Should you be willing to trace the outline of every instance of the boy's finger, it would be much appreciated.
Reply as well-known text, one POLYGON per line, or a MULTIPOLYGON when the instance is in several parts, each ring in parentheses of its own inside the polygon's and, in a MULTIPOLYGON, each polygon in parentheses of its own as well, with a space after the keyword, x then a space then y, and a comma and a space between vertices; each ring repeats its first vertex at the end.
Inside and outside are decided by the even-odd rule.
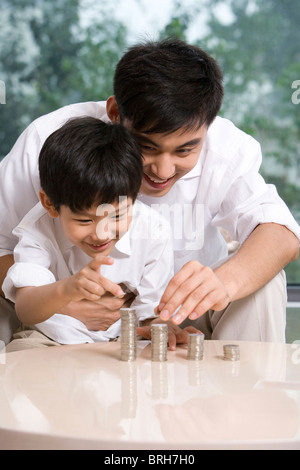
POLYGON ((101 286, 103 287, 105 291, 109 292, 115 296, 119 298, 122 297, 120 298, 124 297, 125 294, 121 287, 108 279, 102 276, 101 275, 100 282, 101 286))
POLYGON ((97 255, 89 264, 90 268, 96 271, 98 271, 101 266, 104 265, 111 265, 115 262, 114 261, 112 258, 105 256, 101 255, 97 255))

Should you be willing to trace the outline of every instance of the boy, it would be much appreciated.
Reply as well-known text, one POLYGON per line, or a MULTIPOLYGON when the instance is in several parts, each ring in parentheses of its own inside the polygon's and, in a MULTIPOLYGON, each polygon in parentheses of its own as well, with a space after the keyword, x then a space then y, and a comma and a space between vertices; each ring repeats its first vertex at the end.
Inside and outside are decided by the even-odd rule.
POLYGON ((107 292, 121 299, 125 294, 121 286, 135 295, 132 307, 136 309, 139 321, 154 317, 154 310, 173 272, 172 263, 172 251, 167 224, 157 213, 139 202, 134 204, 140 188, 142 175, 142 161, 139 147, 129 131, 119 125, 106 124, 96 119, 87 117, 70 120, 46 140, 39 157, 39 171, 41 184, 40 201, 24 218, 14 232, 19 240, 14 252, 15 263, 10 269, 3 285, 5 296, 15 303, 17 315, 26 328, 16 334, 7 351, 38 346, 106 341, 116 338, 120 333, 120 319, 104 331, 90 331, 79 320, 56 313, 71 301, 89 300, 96 302, 107 292))

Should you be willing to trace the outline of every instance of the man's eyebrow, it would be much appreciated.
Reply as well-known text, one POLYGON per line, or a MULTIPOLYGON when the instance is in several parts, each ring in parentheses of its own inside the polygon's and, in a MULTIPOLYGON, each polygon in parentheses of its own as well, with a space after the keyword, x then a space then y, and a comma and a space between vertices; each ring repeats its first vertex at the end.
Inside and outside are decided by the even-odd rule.
MULTIPOLYGON (((158 149, 162 147, 147 137, 143 135, 139 134, 134 134, 138 141, 150 144, 158 149)), ((176 148, 178 149, 178 150, 183 148, 188 147, 196 146, 200 144, 202 140, 202 138, 197 138, 183 144, 176 148)))
POLYGON ((200 144, 202 139, 200 138, 196 138, 198 139, 194 139, 185 143, 178 147, 178 149, 180 149, 186 147, 190 147, 195 146, 200 144))
POLYGON ((150 144, 155 147, 160 148, 160 146, 147 137, 143 135, 134 133, 134 135, 138 141, 144 141, 142 142, 150 144))

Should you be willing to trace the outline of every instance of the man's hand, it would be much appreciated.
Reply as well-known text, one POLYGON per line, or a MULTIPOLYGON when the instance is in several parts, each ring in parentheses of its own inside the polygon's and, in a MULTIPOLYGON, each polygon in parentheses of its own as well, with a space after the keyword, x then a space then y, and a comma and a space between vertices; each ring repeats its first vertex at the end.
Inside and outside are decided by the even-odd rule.
POLYGON ((120 319, 120 308, 129 308, 135 296, 131 293, 127 294, 122 298, 118 298, 107 292, 97 301, 91 301, 83 300, 79 302, 71 302, 58 313, 65 315, 70 316, 79 320, 84 323, 88 330, 93 331, 105 331, 115 322, 120 319))
POLYGON ((182 329, 178 326, 177 326, 170 322, 162 322, 161 318, 156 318, 158 319, 153 320, 146 325, 142 327, 137 327, 137 334, 147 339, 151 340, 151 325, 154 323, 167 323, 168 327, 168 339, 169 349, 174 351, 176 348, 176 344, 188 344, 188 337, 190 333, 202 333, 195 328, 191 326, 182 329))
POLYGON ((230 302, 230 297, 224 285, 214 272, 213 270, 200 264, 198 261, 191 261, 185 265, 172 279, 163 295, 160 304, 154 313, 160 314, 160 318, 165 321, 170 319, 176 325, 180 324, 187 318, 194 320, 200 317, 211 309, 218 311, 225 309, 230 302), (180 310, 174 315, 175 311, 181 306, 180 310))

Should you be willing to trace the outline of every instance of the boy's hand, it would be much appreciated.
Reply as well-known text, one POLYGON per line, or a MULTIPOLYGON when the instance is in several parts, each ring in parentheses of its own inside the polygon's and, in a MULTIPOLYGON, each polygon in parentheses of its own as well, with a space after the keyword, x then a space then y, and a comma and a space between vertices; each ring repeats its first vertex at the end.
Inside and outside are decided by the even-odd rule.
POLYGON ((137 334, 147 339, 151 340, 151 325, 154 323, 167 323, 168 327, 168 339, 169 349, 173 351, 176 349, 176 344, 188 344, 188 338, 189 334, 194 333, 202 333, 195 328, 191 326, 182 329, 178 326, 174 325, 171 321, 164 322, 159 318, 156 319, 151 321, 148 325, 141 327, 137 327, 137 334))
POLYGON ((116 284, 102 276, 100 270, 102 265, 111 265, 115 262, 113 259, 102 255, 98 255, 86 266, 77 273, 69 278, 65 279, 65 288, 67 296, 69 296, 70 300, 77 301, 85 300, 96 301, 100 299, 106 292, 108 292, 121 299, 125 294, 119 285, 116 284))

